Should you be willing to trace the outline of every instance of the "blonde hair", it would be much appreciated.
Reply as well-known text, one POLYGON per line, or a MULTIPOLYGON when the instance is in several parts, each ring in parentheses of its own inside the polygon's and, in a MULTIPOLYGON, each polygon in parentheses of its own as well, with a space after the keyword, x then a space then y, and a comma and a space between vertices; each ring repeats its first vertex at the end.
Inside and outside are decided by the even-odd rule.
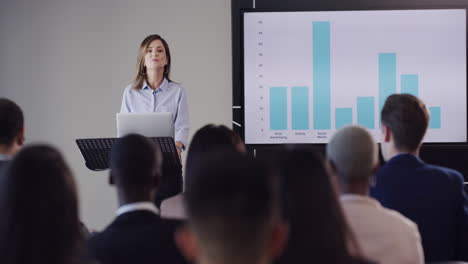
POLYGON ((168 81, 173 82, 170 78, 170 71, 171 59, 169 47, 166 41, 160 36, 156 34, 147 36, 140 45, 137 59, 136 70, 136 74, 134 80, 132 84, 132 89, 139 90, 142 86, 144 81, 146 81, 146 68, 144 65, 144 58, 148 47, 152 42, 156 40, 160 40, 164 46, 167 58, 167 65, 165 65, 163 75, 168 81))

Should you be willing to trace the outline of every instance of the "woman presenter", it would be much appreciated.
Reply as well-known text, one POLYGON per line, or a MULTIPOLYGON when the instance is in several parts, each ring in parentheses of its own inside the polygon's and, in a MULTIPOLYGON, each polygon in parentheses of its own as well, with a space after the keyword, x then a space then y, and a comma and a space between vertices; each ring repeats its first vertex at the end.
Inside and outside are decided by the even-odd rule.
POLYGON ((133 83, 126 87, 123 96, 121 108, 121 113, 136 112, 169 112, 173 113, 175 132, 175 143, 179 153, 184 150, 187 144, 189 129, 189 121, 187 101, 184 88, 170 79, 171 57, 169 47, 166 41, 158 35, 154 34, 146 37, 140 45, 137 61, 137 70, 133 83))

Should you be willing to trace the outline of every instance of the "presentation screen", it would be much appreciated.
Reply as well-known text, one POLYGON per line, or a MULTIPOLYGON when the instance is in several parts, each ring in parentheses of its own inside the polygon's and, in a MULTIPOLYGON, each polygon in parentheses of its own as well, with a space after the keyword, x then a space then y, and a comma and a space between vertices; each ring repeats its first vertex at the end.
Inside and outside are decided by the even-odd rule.
POLYGON ((357 124, 367 128, 379 142, 381 137, 380 112, 387 96, 397 93, 410 93, 424 101, 430 114, 429 127, 424 142, 466 142, 467 115, 466 38, 466 11, 455 9, 441 10, 323 11, 316 12, 243 12, 244 119, 245 139, 246 144, 327 143, 337 129, 350 124, 357 124))

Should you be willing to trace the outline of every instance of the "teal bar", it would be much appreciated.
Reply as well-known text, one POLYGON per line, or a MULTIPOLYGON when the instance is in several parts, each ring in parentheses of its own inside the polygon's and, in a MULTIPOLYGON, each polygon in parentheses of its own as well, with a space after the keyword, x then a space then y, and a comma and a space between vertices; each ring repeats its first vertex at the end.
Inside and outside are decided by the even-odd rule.
POLYGON ((292 87, 291 93, 292 103, 291 107, 292 113, 292 130, 305 130, 309 129, 309 91, 308 87, 292 87))
POLYGON ((312 22, 313 28, 313 104, 314 129, 321 130, 331 129, 331 103, 330 80, 330 22, 326 21, 319 22, 312 22))
POLYGON ((417 97, 418 95, 418 76, 417 74, 413 74, 409 75, 410 74, 404 74, 406 75, 401 75, 401 93, 404 94, 411 94, 417 97))
POLYGON ((339 129, 347 125, 351 125, 352 123, 352 108, 336 108, 335 115, 335 128, 338 129, 339 129))
POLYGON ((374 97, 358 97, 357 100, 357 123, 360 125, 369 129, 374 129, 375 127, 375 108, 374 106, 375 102, 374 97))
POLYGON ((396 53, 379 53, 379 111, 381 111, 387 97, 391 95, 396 93, 396 53))
POLYGON ((439 107, 429 107, 430 115, 430 122, 429 127, 433 129, 440 129, 441 127, 441 108, 439 107))
POLYGON ((271 87, 270 90, 270 130, 287 130, 287 87, 271 87))

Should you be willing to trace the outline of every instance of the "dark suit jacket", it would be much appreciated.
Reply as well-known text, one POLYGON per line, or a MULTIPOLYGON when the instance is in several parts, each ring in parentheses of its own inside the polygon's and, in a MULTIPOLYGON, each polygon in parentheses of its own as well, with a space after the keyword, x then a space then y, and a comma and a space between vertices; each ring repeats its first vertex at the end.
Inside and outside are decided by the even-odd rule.
POLYGON ((468 200, 463 187, 463 176, 457 171, 442 167, 427 164, 417 157, 409 154, 402 154, 393 158, 379 169, 376 176, 376 184, 371 190, 371 196, 379 200, 383 206, 396 210, 416 223, 420 232, 426 261, 467 260, 468 248, 468 200))
POLYGON ((11 161, 5 160, 0 160, 0 171, 6 167, 6 165, 11 161))
POLYGON ((173 264, 186 263, 183 257, 178 250, 174 241, 174 231, 182 222, 175 220, 163 220, 157 215, 149 211, 140 210, 126 213, 119 216, 102 232, 91 236, 88 242, 88 245, 94 257, 102 264, 123 264, 136 263, 141 264, 150 263, 154 264, 163 263, 173 264))
POLYGON ((4 160, 0 160, 0 177, 4 177, 2 175, 4 174, 10 161, 4 160))

